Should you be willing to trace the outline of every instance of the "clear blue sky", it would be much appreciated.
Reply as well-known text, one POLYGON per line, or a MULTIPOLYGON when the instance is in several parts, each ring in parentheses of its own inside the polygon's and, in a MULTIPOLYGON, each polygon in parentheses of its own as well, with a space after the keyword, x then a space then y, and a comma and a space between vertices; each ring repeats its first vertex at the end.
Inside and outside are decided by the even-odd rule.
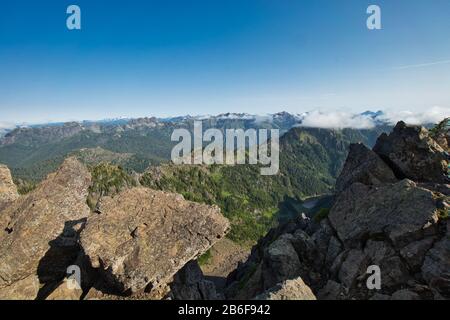
POLYGON ((280 111, 301 112, 317 108, 359 111, 385 108, 422 110, 436 105, 450 108, 450 0, 344 0, 161 0, 157 1, 71 0, 48 0, 30 1, 16 0, 0 2, 0 121, 21 122, 34 122, 109 118, 121 116, 160 116, 194 114, 214 114, 224 112, 270 113, 280 111), (382 10, 383 31, 369 31, 366 27, 366 10, 369 4, 379 4, 382 10), (71 4, 80 5, 82 12, 82 31, 69 31, 66 27, 66 7, 71 4))

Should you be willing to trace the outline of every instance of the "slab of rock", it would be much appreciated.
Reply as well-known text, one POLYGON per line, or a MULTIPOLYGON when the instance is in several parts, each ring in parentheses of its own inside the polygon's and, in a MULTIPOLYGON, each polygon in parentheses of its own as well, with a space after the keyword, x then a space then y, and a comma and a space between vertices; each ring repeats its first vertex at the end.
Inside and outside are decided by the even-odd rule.
POLYGON ((169 296, 174 300, 216 300, 220 298, 216 291, 216 288, 213 282, 206 280, 200 267, 196 261, 190 261, 174 276, 174 280, 170 285, 171 292, 169 296))
POLYGON ((328 280, 328 281, 324 287, 320 289, 316 297, 320 300, 340 300, 344 298, 344 289, 342 285, 332 280, 328 280))
POLYGON ((369 149, 361 143, 356 144, 351 144, 349 150, 349 154, 342 171, 336 182, 336 192, 339 193, 354 183, 359 182, 368 185, 379 185, 383 183, 394 183, 398 181, 393 172, 390 168, 376 153, 369 149))
POLYGON ((352 288, 355 283, 357 278, 361 275, 365 273, 368 265, 368 258, 362 251, 356 250, 351 250, 348 254, 340 269, 339 274, 339 279, 343 285, 344 284, 346 288, 352 288))
POLYGON ((294 239, 292 235, 287 234, 282 236, 271 244, 265 251, 263 260, 262 273, 264 289, 267 290, 280 283, 288 279, 292 279, 298 277, 301 269, 301 264, 296 251, 291 241, 294 239))
POLYGON ((344 191, 337 199, 329 215, 329 219, 332 225, 336 230, 339 237, 347 247, 359 248, 364 240, 374 238, 389 238, 395 246, 402 247, 413 241, 419 240, 427 233, 431 233, 438 221, 438 213, 436 197, 431 191, 417 187, 413 181, 404 180, 394 184, 388 184, 376 187, 370 187, 359 183, 355 183, 344 191))
POLYGON ((17 188, 13 181, 10 170, 5 166, 0 164, 0 210, 10 203, 16 200, 19 196, 18 191, 17 193, 17 188))
POLYGON ((121 292, 138 292, 144 289, 150 290, 168 282, 187 262, 195 259, 206 251, 227 233, 229 226, 228 221, 222 216, 218 207, 199 204, 187 201, 180 195, 147 189, 138 187, 121 192, 113 198, 109 197, 103 198, 100 210, 102 214, 91 217, 81 235, 81 244, 93 267, 99 269, 104 279, 121 292))
POLYGON ((402 249, 401 249, 400 253, 403 259, 405 260, 412 270, 420 270, 421 267, 424 261, 425 255, 430 248, 432 247, 434 240, 433 238, 427 238, 420 241, 413 242, 408 245, 402 249))
POLYGON ((438 291, 443 296, 450 300, 450 233, 447 229, 447 234, 430 249, 425 257, 425 260, 421 269, 423 277, 428 283, 430 287, 438 291))
POLYGON ((0 300, 32 300, 36 298, 40 289, 41 289, 41 285, 39 279, 37 275, 33 274, 23 279, 19 280, 8 286, 0 289, 0 300))
POLYGON ((51 281, 61 279, 65 276, 67 266, 78 256, 78 233, 90 212, 89 208, 86 203, 91 177, 89 172, 83 165, 73 158, 68 158, 57 172, 52 174, 33 191, 17 200, 2 211, 2 223, 0 231, 0 291, 7 291, 9 286, 30 276, 37 275, 41 284, 51 281))
POLYGON ((379 137, 373 150, 385 161, 391 166, 398 178, 407 178, 415 181, 422 182, 448 183, 449 181, 447 174, 448 157, 441 146, 429 136, 429 132, 424 128, 420 126, 408 126, 403 122, 399 122, 390 135, 383 134, 379 137))
POLYGON ((312 291, 304 282, 299 276, 297 279, 287 280, 262 294, 257 296, 255 299, 258 300, 316 300, 316 298, 312 291))

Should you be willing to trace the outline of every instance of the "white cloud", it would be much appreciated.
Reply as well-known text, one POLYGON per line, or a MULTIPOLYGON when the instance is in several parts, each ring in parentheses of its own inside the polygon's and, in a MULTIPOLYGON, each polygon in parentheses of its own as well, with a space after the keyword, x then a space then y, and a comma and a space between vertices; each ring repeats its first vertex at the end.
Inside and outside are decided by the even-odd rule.
POLYGON ((429 109, 425 110, 421 112, 401 111, 387 111, 377 119, 393 124, 397 123, 399 121, 403 121, 408 124, 415 125, 437 123, 441 121, 445 118, 450 116, 450 108, 440 107, 436 106, 429 109))
POLYGON ((0 121, 0 130, 3 130, 12 129, 16 127, 17 126, 13 123, 8 122, 0 121))
POLYGON ((0 136, 4 135, 8 130, 11 130, 15 128, 16 126, 15 124, 8 122, 0 121, 0 136))
POLYGON ((364 129, 373 128, 375 125, 375 121, 369 116, 365 116, 363 115, 337 111, 332 112, 312 111, 302 115, 302 121, 300 126, 309 127, 325 128, 329 129, 336 128, 347 128, 364 129))
POLYGON ((394 125, 399 121, 403 121, 408 124, 413 125, 420 125, 437 123, 450 116, 450 108, 436 106, 420 112, 406 111, 392 111, 388 110, 377 116, 365 115, 353 113, 338 111, 322 112, 324 111, 314 111, 305 113, 300 116, 301 120, 301 124, 299 126, 309 127, 326 128, 330 129, 335 128, 344 128, 367 129, 373 128, 375 126, 380 122, 394 125))

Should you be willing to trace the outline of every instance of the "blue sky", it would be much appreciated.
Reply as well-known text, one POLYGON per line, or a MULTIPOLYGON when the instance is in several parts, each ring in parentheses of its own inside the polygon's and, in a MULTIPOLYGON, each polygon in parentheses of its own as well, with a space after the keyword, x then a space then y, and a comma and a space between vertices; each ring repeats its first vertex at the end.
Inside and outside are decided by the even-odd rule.
POLYGON ((58 1, 50 0, 29 1, 17 0, 0 3, 0 122, 37 122, 110 118, 114 117, 163 116, 191 114, 214 114, 226 112, 271 113, 283 110, 297 113, 318 108, 326 110, 364 111, 368 109, 425 110, 433 106, 450 107, 450 0, 344 0, 178 0, 143 1, 85 0, 58 1), (369 4, 378 4, 382 11, 383 30, 369 31, 366 27, 366 10, 369 4), (71 4, 79 5, 82 12, 82 31, 69 31, 66 27, 66 8, 71 4))

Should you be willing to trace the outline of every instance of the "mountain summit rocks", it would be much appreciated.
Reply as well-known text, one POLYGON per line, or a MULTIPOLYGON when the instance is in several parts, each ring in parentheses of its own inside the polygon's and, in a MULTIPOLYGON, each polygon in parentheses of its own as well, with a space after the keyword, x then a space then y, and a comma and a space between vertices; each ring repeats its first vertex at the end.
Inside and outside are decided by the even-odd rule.
POLYGON ((450 299, 450 224, 449 219, 450 187, 447 183, 448 152, 436 143, 425 128, 407 125, 400 121, 390 135, 382 134, 372 151, 360 144, 351 145, 346 163, 337 181, 335 202, 328 215, 319 222, 301 216, 272 230, 253 249, 248 261, 228 276, 226 294, 230 298, 242 299, 266 296, 265 291, 277 281, 280 288, 285 282, 300 278, 310 287, 318 299, 335 300, 360 299, 450 299), (381 286, 379 290, 368 288, 367 283, 369 266, 378 266, 380 271, 381 286))
POLYGON ((90 218, 87 223, 81 235, 81 244, 93 267, 101 269, 103 276, 121 291, 139 292, 144 289, 150 290, 168 282, 170 278, 188 262, 197 258, 225 235, 229 228, 228 222, 220 213, 219 208, 186 201, 181 195, 173 194, 139 187, 124 191, 113 198, 109 197, 103 198, 100 210, 101 214, 90 218))
POLYGON ((187 295, 217 298, 214 285, 204 279, 199 268, 182 268, 205 252, 228 232, 229 224, 217 207, 188 202, 180 195, 138 187, 124 190, 113 197, 104 197, 95 213, 86 205, 90 189, 94 182, 89 169, 73 157, 65 160, 60 169, 46 178, 35 190, 19 198, 6 167, 1 167, 1 195, 8 200, 0 211, 0 299, 79 299, 85 295, 102 299, 114 299, 122 297, 137 298, 131 294, 152 294, 163 299, 170 291, 170 284, 173 280, 178 291, 170 296, 175 299, 187 295), (74 291, 67 289, 67 267, 79 266, 81 273, 81 289, 74 291), (175 275, 181 270, 197 270, 194 286, 175 275))
POLYGON ((408 126, 403 122, 399 122, 395 127, 392 133, 388 135, 384 133, 379 138, 373 149, 384 161, 389 164, 399 178, 407 178, 419 182, 426 182, 449 183, 450 179, 447 177, 448 155, 444 153, 444 149, 432 138, 427 130, 420 126, 408 126))

